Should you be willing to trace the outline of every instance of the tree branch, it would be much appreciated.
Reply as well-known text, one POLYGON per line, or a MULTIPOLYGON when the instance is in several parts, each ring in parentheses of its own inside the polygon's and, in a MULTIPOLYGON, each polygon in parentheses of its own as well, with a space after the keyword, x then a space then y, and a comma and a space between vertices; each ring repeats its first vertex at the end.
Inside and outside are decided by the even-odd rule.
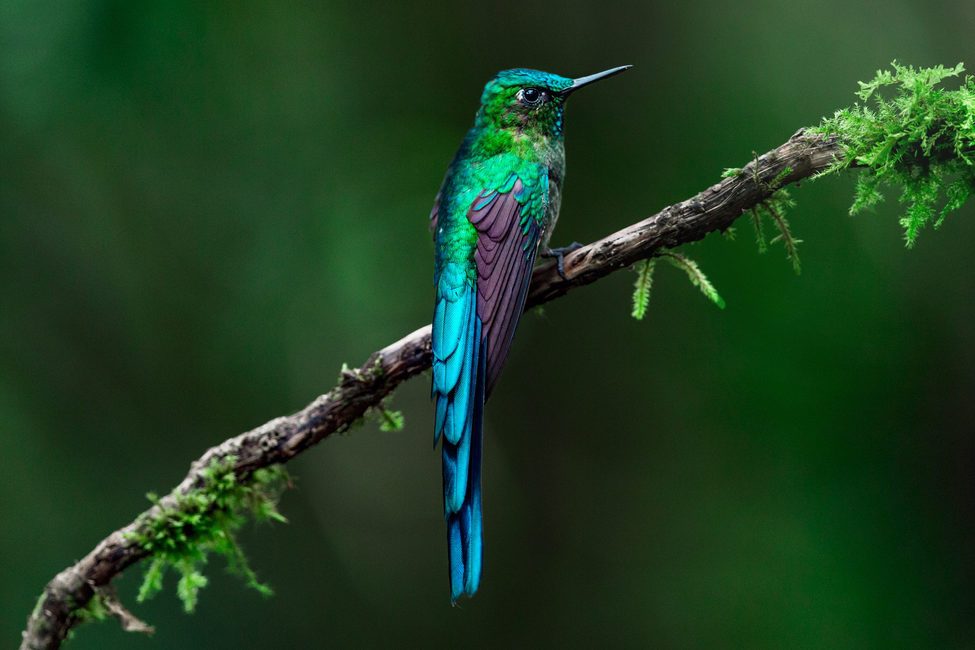
MULTIPOLYGON (((828 168, 842 152, 838 140, 800 130, 781 146, 757 158, 732 177, 726 178, 695 196, 565 256, 565 280, 557 274, 554 261, 535 269, 526 308, 542 304, 664 250, 701 239, 710 232, 725 229, 746 211, 766 200, 779 186, 800 181, 828 168)), ((195 462, 174 493, 183 494, 203 483, 201 471, 213 462, 231 456, 236 459, 235 474, 242 480, 259 468, 287 462, 330 435, 345 430, 402 383, 431 366, 430 328, 429 324, 371 355, 360 369, 343 371, 339 384, 295 414, 273 420, 211 448, 195 462)), ((108 536, 86 556, 54 577, 48 584, 29 619, 20 649, 57 648, 79 620, 78 609, 84 607, 97 591, 104 593, 116 576, 149 554, 134 538, 145 520, 176 504, 173 496, 167 496, 131 523, 108 536)))

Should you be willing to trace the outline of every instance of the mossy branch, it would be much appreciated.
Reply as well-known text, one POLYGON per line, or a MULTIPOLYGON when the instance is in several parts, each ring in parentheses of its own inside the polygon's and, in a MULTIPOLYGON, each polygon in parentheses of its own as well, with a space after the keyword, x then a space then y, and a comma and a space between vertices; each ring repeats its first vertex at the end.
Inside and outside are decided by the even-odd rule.
MULTIPOLYGON (((898 94, 878 109, 856 107, 842 111, 816 129, 800 130, 781 146, 726 174, 720 181, 700 193, 565 256, 563 278, 552 261, 535 269, 526 308, 530 309, 665 251, 700 239, 713 231, 726 231, 736 219, 776 200, 785 185, 848 166, 862 168, 854 208, 876 204, 881 184, 901 184, 907 208, 904 224, 908 244, 913 244, 921 227, 959 207, 971 193, 973 174, 970 160, 975 142, 975 83, 967 78, 959 91, 943 91, 935 85, 961 69, 921 71, 897 67, 862 87, 861 99, 872 100, 882 89, 899 88, 898 94), (942 193, 946 198, 940 210, 936 206, 942 193)), ((430 367, 430 326, 425 326, 371 355, 359 369, 344 369, 336 386, 293 415, 278 418, 207 450, 175 489, 126 526, 106 537, 87 555, 51 579, 28 620, 21 648, 56 648, 79 622, 102 616, 110 599, 112 580, 136 562, 151 557, 145 591, 155 591, 164 567, 174 564, 185 580, 177 587, 186 606, 193 604, 202 582, 196 568, 204 561, 193 553, 218 552, 237 563, 248 583, 261 588, 232 541, 234 531, 250 512, 247 494, 262 493, 258 503, 274 502, 260 471, 283 465, 333 433, 347 430, 372 408, 391 429, 398 428, 402 421, 386 409, 383 401, 401 383, 430 367), (216 540, 229 531, 228 545, 216 540)), ((777 225, 789 256, 795 260, 786 226, 777 225)))
MULTIPOLYGON (((286 463, 333 433, 346 431, 371 410, 377 410, 389 428, 395 428, 397 418, 386 413, 383 401, 399 384, 429 368, 431 357, 429 324, 375 353, 358 369, 344 368, 337 385, 296 414, 276 419, 215 446, 194 462, 183 482, 134 521, 101 541, 89 554, 57 575, 47 586, 27 624, 21 648, 58 648, 71 628, 80 622, 77 612, 86 607, 98 589, 110 585, 112 580, 136 562, 151 557, 143 597, 155 592, 163 567, 155 547, 148 549, 143 543, 150 532, 146 523, 164 520, 169 512, 181 512, 187 496, 191 497, 208 484, 208 468, 219 467, 233 475, 240 484, 248 485, 257 470, 286 463)), ((708 232, 726 230, 737 217, 769 197, 768 182, 790 167, 789 183, 828 169, 841 150, 835 137, 799 132, 782 146, 750 162, 744 175, 725 179, 691 199, 675 205, 565 256, 565 279, 559 276, 553 261, 535 269, 526 308, 532 308, 654 255, 659 251, 703 238, 708 232), (755 175, 765 182, 757 184, 752 180, 755 175)), ((178 589, 185 604, 192 604, 201 582, 179 553, 174 555, 176 571, 186 578, 178 589)))
POLYGON ((899 201, 907 206, 901 220, 907 247, 913 247, 922 229, 929 224, 939 228, 949 213, 954 212, 966 202, 975 184, 975 78, 967 75, 956 90, 940 87, 944 80, 959 76, 964 70, 962 63, 950 69, 942 66, 917 69, 894 62, 890 70, 878 71, 872 81, 860 83, 859 99, 864 103, 837 112, 816 130, 823 135, 837 137, 843 148, 843 155, 825 173, 852 166, 861 168, 850 213, 854 214, 874 207, 883 200, 885 187, 900 187, 899 201))
POLYGON ((175 492, 166 503, 150 493, 149 500, 159 506, 158 510, 142 515, 137 523, 138 530, 128 536, 152 556, 137 597, 138 602, 143 602, 162 590, 164 573, 169 569, 175 569, 180 576, 177 586, 177 594, 188 614, 195 610, 199 592, 209 582, 201 571, 211 553, 221 555, 226 559, 229 569, 243 578, 246 585, 268 597, 272 592, 270 587, 259 581, 236 540, 237 533, 251 517, 259 521, 286 521, 276 508, 280 493, 289 482, 286 472, 281 465, 260 468, 244 479, 239 479, 234 471, 236 459, 233 455, 215 459, 200 471, 201 484, 185 492, 175 492))

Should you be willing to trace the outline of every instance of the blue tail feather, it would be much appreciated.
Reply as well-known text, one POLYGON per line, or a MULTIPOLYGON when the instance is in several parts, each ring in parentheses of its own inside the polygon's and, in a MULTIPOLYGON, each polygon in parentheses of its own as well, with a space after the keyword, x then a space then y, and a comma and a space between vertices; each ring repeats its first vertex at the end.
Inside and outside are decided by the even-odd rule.
POLYGON ((481 459, 483 439, 483 412, 485 384, 485 355, 479 355, 477 378, 478 387, 476 391, 479 396, 472 415, 471 470, 471 488, 470 505, 471 513, 465 589, 468 595, 473 595, 477 590, 480 578, 482 562, 482 545, 483 541, 482 526, 481 482, 481 459))
POLYGON ((454 445, 445 439, 442 450, 445 510, 446 516, 459 512, 468 500, 468 485, 470 465, 470 451, 471 435, 463 435, 459 445, 454 445))
POLYGON ((433 333, 433 370, 432 397, 437 400, 434 445, 438 442, 441 435, 446 433, 447 439, 456 444, 459 440, 469 407, 470 382, 461 379, 464 374, 469 374, 474 352, 474 341, 473 322, 476 318, 476 293, 469 288, 453 300, 443 297, 439 298, 435 311, 433 333), (445 337, 454 340, 444 341, 445 337))
POLYGON ((481 324, 476 312, 476 291, 472 287, 458 300, 438 303, 435 319, 441 322, 434 327, 434 381, 433 392, 436 402, 435 440, 442 438, 444 506, 448 532, 449 571, 452 603, 462 596, 471 596, 477 591, 481 571, 482 553, 482 522, 480 484, 483 406, 485 395, 485 358, 481 333, 481 324), (437 340, 438 336, 457 336, 456 342, 437 340))

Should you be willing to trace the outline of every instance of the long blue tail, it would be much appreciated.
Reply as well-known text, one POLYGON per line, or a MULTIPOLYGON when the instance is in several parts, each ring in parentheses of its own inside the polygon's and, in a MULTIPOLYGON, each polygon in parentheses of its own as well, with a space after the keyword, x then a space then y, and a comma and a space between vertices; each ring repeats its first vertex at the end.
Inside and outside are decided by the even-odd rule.
POLYGON ((452 602, 465 595, 472 596, 477 591, 481 574, 482 556, 481 463, 483 407, 485 396, 485 361, 480 320, 477 315, 476 289, 468 287, 452 300, 445 296, 439 298, 433 321, 433 396, 436 401, 435 444, 442 438, 444 508, 448 532, 449 575, 452 602))

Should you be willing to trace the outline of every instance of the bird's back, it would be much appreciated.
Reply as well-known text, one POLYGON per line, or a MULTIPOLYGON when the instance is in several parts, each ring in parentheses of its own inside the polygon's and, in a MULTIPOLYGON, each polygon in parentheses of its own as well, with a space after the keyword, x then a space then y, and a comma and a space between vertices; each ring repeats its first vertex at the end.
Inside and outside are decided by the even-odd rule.
POLYGON ((473 147, 477 134, 468 137, 451 166, 437 202, 435 221, 437 299, 433 324, 433 394, 436 404, 435 440, 442 437, 445 517, 448 523, 448 541, 452 600, 475 593, 479 582, 481 557, 480 456, 483 437, 483 406, 500 374, 522 311, 534 260, 549 215, 550 194, 548 167, 512 151, 501 151, 487 157, 473 147))

